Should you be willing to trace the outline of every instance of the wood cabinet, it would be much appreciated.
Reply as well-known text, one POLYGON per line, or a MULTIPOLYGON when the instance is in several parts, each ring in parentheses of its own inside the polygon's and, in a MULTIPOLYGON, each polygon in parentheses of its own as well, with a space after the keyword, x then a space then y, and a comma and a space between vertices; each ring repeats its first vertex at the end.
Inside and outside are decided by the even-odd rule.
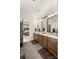
POLYGON ((58 39, 52 38, 38 34, 34 34, 34 39, 38 41, 43 47, 47 48, 49 52, 50 52, 56 56, 58 55, 58 39))
POLYGON ((34 33, 33 37, 34 35, 34 40, 38 41, 36 40, 38 40, 38 35, 34 33))
POLYGON ((38 41, 41 45, 42 41, 42 35, 39 35, 38 33, 38 41))
POLYGON ((34 40, 35 40, 41 44, 41 39, 42 41, 41 35, 37 34, 34 34, 34 40))
POLYGON ((41 41, 43 46, 46 48, 47 48, 47 41, 48 41, 46 36, 42 36, 42 41, 41 41))
POLYGON ((58 50, 56 49, 58 49, 57 44, 58 46, 57 39, 53 38, 49 38, 48 36, 48 50, 53 54, 56 56, 57 56, 58 52, 57 54, 58 50))

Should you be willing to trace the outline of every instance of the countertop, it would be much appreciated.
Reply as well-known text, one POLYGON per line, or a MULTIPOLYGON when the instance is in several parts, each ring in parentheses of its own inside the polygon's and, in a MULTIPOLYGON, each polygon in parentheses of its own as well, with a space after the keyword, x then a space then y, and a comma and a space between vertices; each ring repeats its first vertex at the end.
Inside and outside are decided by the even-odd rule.
POLYGON ((40 32, 36 32, 34 33, 39 34, 45 36, 52 38, 58 39, 58 37, 56 33, 48 33, 40 32))

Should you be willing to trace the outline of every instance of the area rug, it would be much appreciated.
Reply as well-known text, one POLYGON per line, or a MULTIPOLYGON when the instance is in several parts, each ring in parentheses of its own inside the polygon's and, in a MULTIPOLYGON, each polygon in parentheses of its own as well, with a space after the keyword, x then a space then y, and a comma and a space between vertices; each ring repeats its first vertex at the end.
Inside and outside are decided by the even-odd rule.
POLYGON ((32 40, 31 43, 34 45, 38 43, 36 40, 32 40))
POLYGON ((20 58, 21 59, 25 59, 25 55, 21 55, 20 58))
POLYGON ((47 49, 43 48, 39 50, 40 55, 44 58, 42 59, 57 59, 54 55, 50 53, 47 49))

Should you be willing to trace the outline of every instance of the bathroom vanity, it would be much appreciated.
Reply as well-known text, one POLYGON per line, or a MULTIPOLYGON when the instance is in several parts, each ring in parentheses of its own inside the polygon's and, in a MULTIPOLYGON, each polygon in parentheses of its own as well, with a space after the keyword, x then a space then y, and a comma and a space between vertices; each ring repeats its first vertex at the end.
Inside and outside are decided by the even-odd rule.
POLYGON ((38 44, 40 44, 47 49, 48 49, 49 52, 53 54, 57 57, 58 53, 58 49, 57 51, 58 47, 58 39, 56 35, 54 33, 53 35, 46 33, 34 33, 34 39, 40 43, 38 44))
POLYGON ((58 55, 58 17, 57 13, 52 16, 46 18, 40 19, 42 20, 37 23, 37 27, 35 29, 34 38, 38 43, 39 41, 39 45, 40 44, 44 47, 51 53, 57 57, 58 55), (38 30, 39 28, 40 30, 41 31, 38 30), (37 28, 37 32, 36 30, 37 28))

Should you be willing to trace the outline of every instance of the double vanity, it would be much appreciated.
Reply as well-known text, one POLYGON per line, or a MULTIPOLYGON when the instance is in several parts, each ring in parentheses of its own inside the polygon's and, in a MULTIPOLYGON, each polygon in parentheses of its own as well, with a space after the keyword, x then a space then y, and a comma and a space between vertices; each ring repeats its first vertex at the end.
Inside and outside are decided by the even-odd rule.
POLYGON ((51 53, 57 57, 58 53, 58 38, 56 33, 45 33, 35 32, 34 35, 34 39, 40 43, 38 44, 40 44, 44 47, 51 53))

